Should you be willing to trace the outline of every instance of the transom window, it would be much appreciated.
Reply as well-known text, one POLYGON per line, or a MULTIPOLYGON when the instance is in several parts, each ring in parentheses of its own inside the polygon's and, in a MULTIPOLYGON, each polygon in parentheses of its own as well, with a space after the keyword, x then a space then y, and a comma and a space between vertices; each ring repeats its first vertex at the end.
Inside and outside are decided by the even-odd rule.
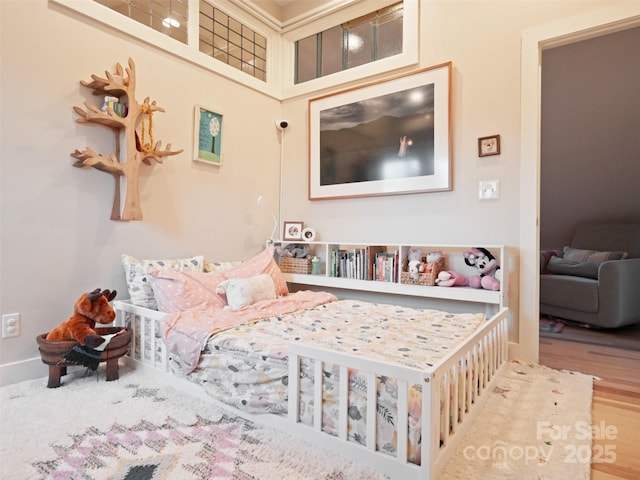
POLYGON ((188 0, 94 0, 94 1, 155 30, 165 34, 187 45, 188 0))
MULTIPOLYGON (((266 82, 266 61, 267 43, 266 38, 245 25, 216 8, 206 1, 199 0, 199 26, 198 39, 200 52, 227 64, 258 79, 266 82)), ((189 0, 93 0, 146 26, 150 27, 184 44, 188 43, 189 0)))
POLYGON ((295 47, 296 58, 295 83, 301 83, 344 70, 402 53, 403 23, 403 3, 401 2, 302 39, 296 42, 295 47))
POLYGON ((261 80, 266 81, 266 56, 267 42, 265 37, 257 33, 245 25, 204 1, 200 0, 199 39, 199 51, 213 57, 261 80))

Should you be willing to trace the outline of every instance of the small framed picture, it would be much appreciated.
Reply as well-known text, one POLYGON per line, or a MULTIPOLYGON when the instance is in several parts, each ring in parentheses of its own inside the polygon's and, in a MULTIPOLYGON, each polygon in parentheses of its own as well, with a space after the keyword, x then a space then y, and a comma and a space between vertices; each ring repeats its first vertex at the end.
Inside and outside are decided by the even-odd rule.
POLYGON ((291 241, 302 240, 303 222, 295 222, 285 221, 283 229, 283 240, 287 241, 291 241))
POLYGON ((305 227, 302 231, 302 236, 301 234, 302 240, 303 240, 307 242, 311 242, 315 240, 316 236, 316 230, 311 227, 305 227))
POLYGON ((478 139, 478 155, 481 157, 485 156, 498 155, 500 154, 500 135, 491 135, 493 136, 482 137, 478 139))
POLYGON ((222 166, 222 140, 223 114, 216 112, 201 105, 195 105, 194 135, 194 160, 217 166, 222 166))

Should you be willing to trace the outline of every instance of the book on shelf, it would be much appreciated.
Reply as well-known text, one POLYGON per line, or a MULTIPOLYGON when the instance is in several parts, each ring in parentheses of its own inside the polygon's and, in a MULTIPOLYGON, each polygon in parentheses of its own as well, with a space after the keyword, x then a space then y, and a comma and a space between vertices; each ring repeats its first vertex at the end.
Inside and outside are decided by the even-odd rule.
POLYGON ((330 250, 328 266, 328 275, 331 277, 336 277, 363 280, 371 280, 389 282, 398 282, 399 262, 398 264, 399 253, 397 250, 389 252, 385 246, 367 246, 348 249, 336 247, 330 250))
POLYGON ((397 260, 398 256, 397 252, 378 252, 376 255, 376 271, 375 280, 385 282, 397 282, 397 260))

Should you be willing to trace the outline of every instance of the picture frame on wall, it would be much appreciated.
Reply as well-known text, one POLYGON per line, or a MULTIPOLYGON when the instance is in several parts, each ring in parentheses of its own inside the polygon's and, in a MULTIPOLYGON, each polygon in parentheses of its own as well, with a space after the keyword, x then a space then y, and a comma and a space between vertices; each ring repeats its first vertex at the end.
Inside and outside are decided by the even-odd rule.
POLYGON ((314 200, 441 191, 452 190, 451 81, 452 62, 448 62, 415 72, 353 88, 309 100, 309 199, 314 200))
POLYGON ((221 166, 222 162, 223 118, 223 114, 208 108, 201 105, 195 105, 194 133, 194 160, 217 166, 221 166))
POLYGON ((500 154, 500 135, 490 135, 492 136, 480 137, 478 140, 478 153, 479 157, 498 155, 500 154))
POLYGON ((303 228, 304 227, 303 222, 289 221, 285 221, 283 225, 283 241, 293 241, 302 240, 302 236, 303 228))

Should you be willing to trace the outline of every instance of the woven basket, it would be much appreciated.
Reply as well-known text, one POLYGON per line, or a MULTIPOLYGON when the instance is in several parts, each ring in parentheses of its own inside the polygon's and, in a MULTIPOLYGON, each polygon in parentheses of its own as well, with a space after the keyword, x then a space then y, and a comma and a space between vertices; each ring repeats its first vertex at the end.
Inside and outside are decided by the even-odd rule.
POLYGON ((311 260, 308 258, 303 258, 281 257, 279 260, 279 266, 281 271, 285 273, 310 274, 312 266, 311 265, 311 260))
MULTIPOLYGON (((425 286, 434 286, 438 275, 441 271, 445 270, 445 258, 443 257, 437 261, 432 264, 432 268, 430 272, 426 273, 420 273, 418 279, 411 278, 410 273, 406 271, 401 271, 401 283, 404 284, 420 285, 425 286)), ((406 264, 404 269, 402 270, 406 269, 406 264)))

